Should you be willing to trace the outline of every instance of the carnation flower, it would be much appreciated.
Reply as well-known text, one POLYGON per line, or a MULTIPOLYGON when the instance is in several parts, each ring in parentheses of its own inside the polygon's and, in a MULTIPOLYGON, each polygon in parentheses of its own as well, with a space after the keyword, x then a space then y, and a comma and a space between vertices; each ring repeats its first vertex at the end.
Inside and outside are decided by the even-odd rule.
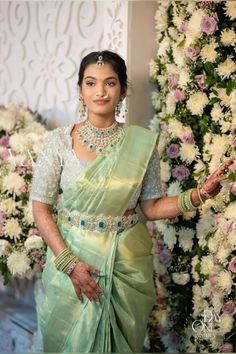
POLYGON ((5 256, 9 254, 12 248, 10 243, 6 240, 1 240, 0 238, 0 257, 5 256))
POLYGON ((225 271, 221 271, 218 276, 218 287, 225 291, 226 291, 227 294, 229 294, 231 290, 232 286, 232 277, 231 272, 224 270, 225 271))
POLYGON ((202 115, 205 107, 208 103, 208 99, 206 94, 201 92, 197 92, 193 94, 192 94, 188 100, 187 103, 187 107, 193 115, 202 115))
POLYGON ((215 62, 218 55, 217 51, 215 50, 218 46, 216 42, 215 41, 211 41, 210 43, 205 45, 201 50, 200 55, 204 62, 210 62, 214 63, 215 62))
POLYGON ((232 1, 227 1, 223 4, 225 4, 225 14, 230 17, 231 21, 232 20, 236 19, 236 5, 235 1, 234 1, 230 0, 232 1))
POLYGON ((227 58, 224 62, 219 64, 217 69, 216 69, 219 75, 224 78, 229 78, 232 73, 235 72, 236 68, 236 64, 231 58, 227 58))
POLYGON ((174 282, 175 283, 179 285, 185 285, 189 282, 190 278, 190 277, 189 273, 181 272, 179 273, 172 273, 172 278, 174 282))
POLYGON ((221 38, 221 43, 225 46, 227 46, 234 45, 236 40, 236 34, 234 30, 230 29, 224 29, 221 33, 220 40, 221 38))
POLYGON ((6 221, 4 228, 6 236, 10 237, 10 238, 15 240, 15 243, 17 239, 20 238, 20 234, 22 233, 22 230, 17 220, 18 219, 11 218, 6 221))
POLYGON ((194 160, 199 154, 199 151, 197 146, 192 144, 189 144, 181 143, 180 152, 180 156, 182 160, 183 161, 187 163, 187 164, 191 164, 194 160))
POLYGON ((30 262, 26 254, 22 252, 18 252, 18 251, 11 254, 10 254, 7 260, 7 265, 10 271, 13 276, 18 276, 20 277, 25 276, 26 272, 30 269, 30 262))
POLYGON ((216 19, 214 17, 204 16, 201 20, 201 30, 205 33, 209 35, 213 34, 218 28, 216 19))
POLYGON ((172 176, 175 178, 179 181, 187 180, 188 179, 190 174, 189 170, 186 166, 182 165, 178 165, 180 166, 175 166, 172 170, 172 176))
POLYGON ((42 238, 36 235, 34 235, 29 237, 28 237, 24 244, 25 247, 27 251, 35 248, 43 248, 44 246, 44 242, 42 238))

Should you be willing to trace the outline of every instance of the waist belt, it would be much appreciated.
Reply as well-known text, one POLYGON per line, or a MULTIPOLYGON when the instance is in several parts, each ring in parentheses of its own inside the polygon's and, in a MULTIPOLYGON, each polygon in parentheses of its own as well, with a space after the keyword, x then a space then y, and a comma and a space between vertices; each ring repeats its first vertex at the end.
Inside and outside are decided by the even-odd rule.
POLYGON ((87 229, 92 231, 95 230, 100 232, 107 231, 120 231, 130 227, 136 224, 139 220, 138 216, 137 214, 127 215, 129 216, 116 217, 100 215, 94 215, 82 214, 78 212, 74 211, 60 210, 58 213, 58 219, 63 221, 73 226, 79 227, 83 229, 87 229))

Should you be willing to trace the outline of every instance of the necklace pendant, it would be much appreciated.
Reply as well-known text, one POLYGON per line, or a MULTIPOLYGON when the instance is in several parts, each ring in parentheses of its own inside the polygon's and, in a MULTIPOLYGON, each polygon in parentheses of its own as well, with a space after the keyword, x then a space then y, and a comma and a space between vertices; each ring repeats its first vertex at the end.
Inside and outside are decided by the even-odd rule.
POLYGON ((89 143, 87 147, 88 151, 90 152, 94 151, 94 144, 93 143, 89 143))
POLYGON ((102 146, 98 146, 96 150, 96 151, 98 154, 102 154, 104 152, 104 148, 102 146))

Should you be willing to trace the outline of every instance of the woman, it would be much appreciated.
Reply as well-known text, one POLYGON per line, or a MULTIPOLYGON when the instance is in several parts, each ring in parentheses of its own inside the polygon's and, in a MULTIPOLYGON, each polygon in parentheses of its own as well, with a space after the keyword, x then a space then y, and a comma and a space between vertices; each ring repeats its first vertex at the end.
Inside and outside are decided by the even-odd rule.
POLYGON ((126 94, 127 86, 127 78, 125 62, 117 54, 107 51, 90 53, 81 62, 78 85, 82 107, 87 109, 85 121, 65 127, 58 128, 49 133, 37 162, 32 187, 31 195, 34 217, 40 232, 48 246, 47 260, 43 274, 43 283, 45 290, 45 298, 38 310, 45 352, 137 352, 141 351, 149 315, 155 301, 155 290, 153 280, 152 243, 145 225, 138 220, 135 209, 138 202, 147 219, 152 220, 175 217, 185 211, 194 209, 207 198, 215 196, 220 191, 220 182, 226 178, 225 173, 232 161, 228 160, 200 187, 173 197, 161 197, 159 177, 158 158, 156 148, 156 134, 146 129, 135 126, 125 126, 115 121, 115 114, 126 94), (52 206, 57 200, 58 218, 55 222, 52 213, 52 206))

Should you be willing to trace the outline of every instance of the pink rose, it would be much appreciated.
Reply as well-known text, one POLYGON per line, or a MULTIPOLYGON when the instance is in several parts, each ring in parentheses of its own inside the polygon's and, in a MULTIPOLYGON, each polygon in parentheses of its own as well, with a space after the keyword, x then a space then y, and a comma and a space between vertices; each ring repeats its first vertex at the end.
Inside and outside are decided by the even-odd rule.
POLYGON ((0 154, 0 158, 5 159, 7 159, 10 155, 10 153, 8 149, 3 150, 0 154))
POLYGON ((235 310, 235 307, 233 301, 229 301, 225 303, 222 307, 223 312, 231 314, 234 314, 235 310))
POLYGON ((180 102, 184 100, 186 97, 185 93, 183 93, 185 92, 179 89, 176 89, 175 91, 174 89, 173 96, 176 102, 180 102))
POLYGON ((229 268, 232 272, 236 273, 236 256, 232 258, 229 264, 229 268))
POLYGON ((192 132, 185 132, 181 134, 180 139, 183 141, 181 142, 192 144, 194 139, 193 140, 193 136, 192 132))
POLYGON ((226 343, 223 344, 220 348, 220 352, 227 353, 232 353, 233 351, 233 347, 231 343, 226 342, 226 343))
POLYGON ((168 82, 169 87, 173 89, 174 88, 178 85, 179 75, 180 74, 172 73, 170 75, 169 73, 168 82))
POLYGON ((201 89, 203 89, 207 88, 207 86, 205 82, 205 76, 203 75, 196 75, 195 78, 195 80, 198 85, 201 89))
POLYGON ((213 34, 218 28, 216 19, 214 17, 204 16, 201 21, 201 28, 202 32, 203 32, 209 35, 213 34))
POLYGON ((6 217, 5 213, 1 212, 0 213, 0 222, 1 224, 4 220, 5 222, 6 217))
POLYGON ((171 144, 166 150, 166 152, 168 156, 168 157, 173 158, 177 158, 179 155, 180 150, 179 149, 179 145, 177 144, 171 144))
POLYGON ((164 264, 164 265, 168 264, 171 256, 170 252, 171 251, 166 248, 164 248, 160 251, 159 255, 159 259, 160 263, 164 264))
POLYGON ((0 139, 0 146, 7 147, 9 144, 9 137, 7 136, 2 136, 0 139))
POLYGON ((217 284, 218 280, 218 276, 215 274, 213 274, 209 276, 209 279, 211 286, 215 286, 217 284))
POLYGON ((236 182, 233 182, 230 187, 230 190, 232 194, 236 195, 236 182))
POLYGON ((189 178, 190 172, 188 168, 186 166, 182 165, 177 165, 179 166, 175 166, 172 170, 172 176, 178 180, 179 181, 187 180, 189 178))
POLYGON ((189 58, 194 61, 197 59, 200 52, 200 48, 196 47, 196 48, 191 47, 187 47, 186 49, 185 47, 185 55, 189 58))

